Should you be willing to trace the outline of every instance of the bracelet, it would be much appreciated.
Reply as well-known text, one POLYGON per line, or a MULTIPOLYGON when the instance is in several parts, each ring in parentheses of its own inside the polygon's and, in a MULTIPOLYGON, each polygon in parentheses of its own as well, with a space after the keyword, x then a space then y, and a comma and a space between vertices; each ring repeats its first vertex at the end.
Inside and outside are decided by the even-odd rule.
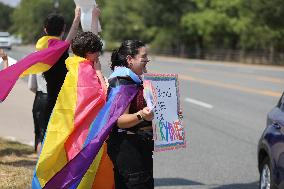
POLYGON ((144 122, 144 119, 142 115, 141 116, 141 111, 139 111, 139 113, 138 111, 136 115, 139 121, 143 120, 144 122))

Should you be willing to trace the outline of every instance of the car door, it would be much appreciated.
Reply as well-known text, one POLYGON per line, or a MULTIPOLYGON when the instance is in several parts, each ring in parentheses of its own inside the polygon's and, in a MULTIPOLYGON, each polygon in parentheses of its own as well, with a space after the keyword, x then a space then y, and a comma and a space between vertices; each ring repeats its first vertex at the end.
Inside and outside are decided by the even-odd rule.
MULTIPOLYGON (((283 93, 277 105, 268 115, 267 123, 269 127, 273 128, 273 134, 272 138, 273 141, 271 147, 271 162, 275 165, 273 166, 274 168, 273 173, 275 177, 275 181, 277 185, 282 186, 284 186, 284 98, 283 93)), ((282 188, 284 187, 279 187, 282 188)))

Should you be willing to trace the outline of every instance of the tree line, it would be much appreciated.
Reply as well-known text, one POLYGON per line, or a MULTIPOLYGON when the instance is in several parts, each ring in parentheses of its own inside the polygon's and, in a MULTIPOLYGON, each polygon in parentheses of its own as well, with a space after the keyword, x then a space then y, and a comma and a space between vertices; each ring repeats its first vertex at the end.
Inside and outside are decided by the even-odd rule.
MULTIPOLYGON (((109 49, 113 48, 120 42, 126 39, 140 39, 148 44, 153 51, 160 53, 165 53, 173 55, 182 56, 204 58, 211 52, 222 49, 230 50, 230 52, 239 52, 239 57, 257 51, 263 53, 268 53, 272 63, 277 63, 275 57, 281 57, 284 50, 284 5, 282 0, 205 0, 137 0, 133 1, 125 0, 97 0, 102 11, 101 20, 103 31, 101 34, 109 49)), ((22 0, 20 4, 15 9, 7 11, 7 8, 0 4, 0 13, 8 18, 4 22, 1 18, 0 25, 0 30, 7 29, 13 33, 20 34, 25 42, 34 42, 42 33, 42 23, 46 15, 50 12, 56 11, 62 14, 66 18, 67 24, 70 27, 73 17, 75 4, 69 0, 59 0, 59 7, 55 11, 54 4, 54 0, 22 0)))

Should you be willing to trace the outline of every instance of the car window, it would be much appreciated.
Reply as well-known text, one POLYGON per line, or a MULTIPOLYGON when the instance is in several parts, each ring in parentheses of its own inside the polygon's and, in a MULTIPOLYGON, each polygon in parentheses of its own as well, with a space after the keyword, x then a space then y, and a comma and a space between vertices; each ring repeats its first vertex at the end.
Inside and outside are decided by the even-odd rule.
POLYGON ((9 37, 10 36, 9 32, 0 32, 0 37, 9 37))

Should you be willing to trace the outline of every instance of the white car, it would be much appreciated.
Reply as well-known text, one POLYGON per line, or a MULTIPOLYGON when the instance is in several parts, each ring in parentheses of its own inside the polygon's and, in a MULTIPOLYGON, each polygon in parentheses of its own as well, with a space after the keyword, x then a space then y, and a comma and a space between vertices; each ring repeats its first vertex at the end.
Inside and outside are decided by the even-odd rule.
POLYGON ((2 48, 11 49, 12 46, 11 39, 9 32, 0 32, 0 48, 2 48))

